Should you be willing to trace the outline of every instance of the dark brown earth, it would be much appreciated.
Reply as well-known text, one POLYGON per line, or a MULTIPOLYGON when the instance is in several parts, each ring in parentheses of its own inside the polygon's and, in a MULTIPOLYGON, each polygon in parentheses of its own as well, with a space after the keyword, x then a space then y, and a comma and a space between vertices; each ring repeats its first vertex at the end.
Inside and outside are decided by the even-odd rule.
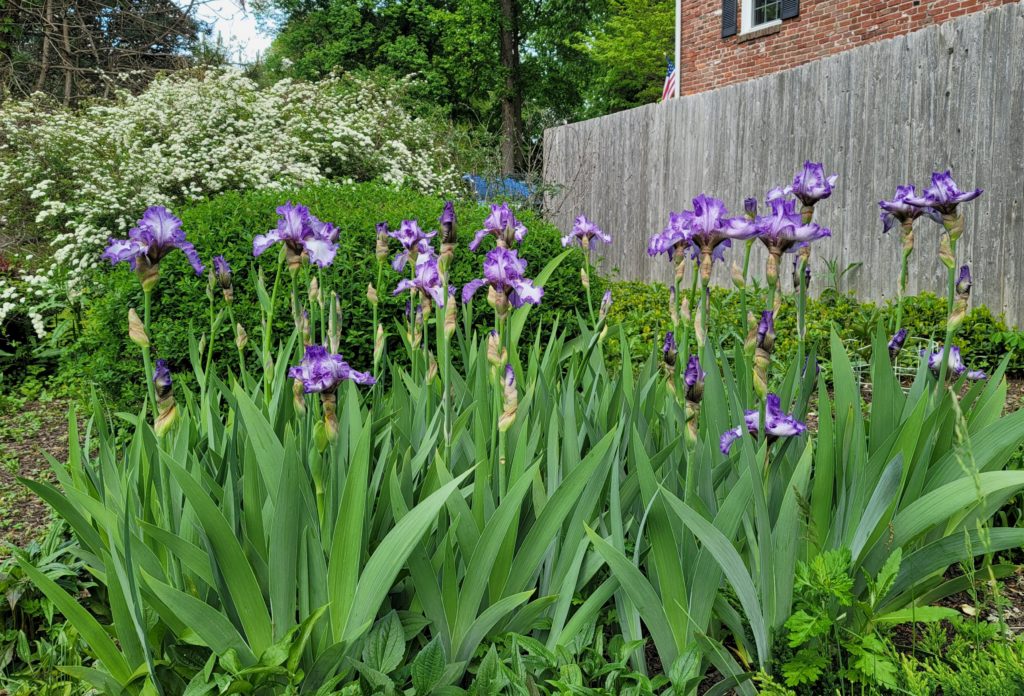
POLYGON ((49 465, 43 453, 47 452, 59 461, 65 461, 68 454, 67 400, 55 399, 50 401, 32 401, 0 415, 0 558, 8 556, 8 544, 23 546, 40 535, 51 520, 50 508, 17 480, 18 476, 35 480, 52 480, 49 465))

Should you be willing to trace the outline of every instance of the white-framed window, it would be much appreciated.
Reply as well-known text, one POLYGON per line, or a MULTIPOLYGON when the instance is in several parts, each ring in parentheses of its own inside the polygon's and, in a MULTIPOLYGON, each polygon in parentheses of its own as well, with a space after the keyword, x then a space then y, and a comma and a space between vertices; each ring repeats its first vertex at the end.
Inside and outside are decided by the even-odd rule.
POLYGON ((782 22, 781 14, 782 4, 781 0, 742 0, 741 23, 741 34, 777 25, 782 22))

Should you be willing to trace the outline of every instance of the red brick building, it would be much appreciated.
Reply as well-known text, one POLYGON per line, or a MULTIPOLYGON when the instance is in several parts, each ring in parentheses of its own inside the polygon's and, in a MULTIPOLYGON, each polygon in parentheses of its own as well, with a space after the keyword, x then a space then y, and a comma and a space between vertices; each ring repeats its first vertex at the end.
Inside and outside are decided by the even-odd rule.
POLYGON ((900 0, 893 2, 870 0, 681 0, 681 94, 690 94, 732 84, 790 68, 868 43, 898 36, 963 15, 1017 1, 1013 0, 900 0))

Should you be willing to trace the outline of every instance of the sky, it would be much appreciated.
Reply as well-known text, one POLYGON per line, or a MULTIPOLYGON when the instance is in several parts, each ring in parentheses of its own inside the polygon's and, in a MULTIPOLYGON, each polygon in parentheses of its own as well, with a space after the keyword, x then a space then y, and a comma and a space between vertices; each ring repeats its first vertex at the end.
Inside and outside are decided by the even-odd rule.
POLYGON ((211 24, 213 31, 212 38, 216 40, 217 34, 221 35, 225 44, 228 48, 232 62, 251 62, 268 48, 273 38, 269 32, 262 31, 252 13, 241 8, 240 0, 204 0, 198 7, 197 14, 200 19, 211 24))

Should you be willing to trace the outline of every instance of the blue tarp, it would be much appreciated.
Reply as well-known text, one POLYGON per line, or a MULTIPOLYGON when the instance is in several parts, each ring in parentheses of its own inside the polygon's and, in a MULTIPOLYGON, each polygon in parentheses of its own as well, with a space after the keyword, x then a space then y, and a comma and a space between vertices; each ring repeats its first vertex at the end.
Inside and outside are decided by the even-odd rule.
POLYGON ((526 201, 534 195, 535 189, 524 182, 510 177, 502 179, 488 179, 479 175, 466 174, 462 178, 473 187, 480 203, 501 200, 519 200, 526 201))

